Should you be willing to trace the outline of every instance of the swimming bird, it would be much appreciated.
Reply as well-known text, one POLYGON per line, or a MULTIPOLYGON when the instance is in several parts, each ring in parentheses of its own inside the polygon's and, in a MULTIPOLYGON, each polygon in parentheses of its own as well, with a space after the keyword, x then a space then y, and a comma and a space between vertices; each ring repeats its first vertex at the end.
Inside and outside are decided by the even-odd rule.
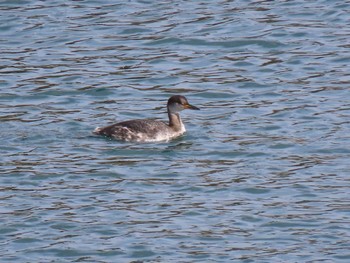
POLYGON ((169 124, 163 122, 150 119, 141 119, 125 121, 108 126, 102 128, 98 127, 94 130, 93 134, 101 135, 124 141, 133 142, 147 142, 168 141, 182 135, 186 131, 185 127, 180 118, 179 112, 185 109, 199 110, 199 108, 190 104, 186 98, 186 97, 179 95, 175 95, 170 97, 167 103, 167 111, 169 119, 169 124))

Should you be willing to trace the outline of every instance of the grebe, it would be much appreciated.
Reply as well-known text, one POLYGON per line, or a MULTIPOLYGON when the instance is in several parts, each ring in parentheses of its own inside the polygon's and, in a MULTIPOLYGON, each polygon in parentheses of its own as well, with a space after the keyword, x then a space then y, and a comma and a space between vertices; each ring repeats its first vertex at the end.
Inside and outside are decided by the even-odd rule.
POLYGON ((167 104, 167 109, 169 120, 169 124, 159 121, 148 119, 142 119, 126 121, 107 126, 102 128, 98 127, 94 130, 94 134, 106 136, 119 140, 131 142, 147 142, 168 141, 181 135, 186 131, 180 117, 179 112, 185 109, 199 110, 199 108, 189 104, 187 99, 183 96, 179 95, 175 95, 170 97, 167 104))

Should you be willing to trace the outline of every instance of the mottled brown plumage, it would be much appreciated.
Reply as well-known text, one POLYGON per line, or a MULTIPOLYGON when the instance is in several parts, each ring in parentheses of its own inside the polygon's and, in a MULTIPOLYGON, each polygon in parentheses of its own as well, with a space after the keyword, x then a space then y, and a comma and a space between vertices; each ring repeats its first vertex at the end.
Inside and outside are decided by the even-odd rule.
POLYGON ((118 140, 127 141, 142 142, 167 141, 181 135, 186 131, 179 114, 183 109, 187 109, 200 110, 197 107, 190 105, 185 97, 180 95, 176 95, 169 98, 167 105, 167 109, 169 118, 169 124, 159 121, 148 119, 142 119, 126 121, 101 128, 97 127, 94 131, 95 134, 111 137, 118 140))

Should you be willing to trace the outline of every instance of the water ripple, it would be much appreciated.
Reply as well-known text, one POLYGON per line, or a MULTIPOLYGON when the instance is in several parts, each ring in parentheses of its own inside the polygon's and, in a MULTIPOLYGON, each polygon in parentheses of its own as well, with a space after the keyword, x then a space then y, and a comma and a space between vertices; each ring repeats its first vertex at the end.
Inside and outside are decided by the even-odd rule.
POLYGON ((1 260, 5 262, 48 262, 204 262, 258 261, 295 262, 316 261, 349 262, 349 204, 348 189, 350 116, 349 89, 349 3, 317 1, 310 2, 288 1, 274 3, 267 1, 184 1, 130 1, 122 4, 107 0, 70 2, 18 0, 0 2, 0 36, 0 133, 1 143, 0 196, 2 224, 0 228, 1 260), (183 94, 202 109, 199 113, 185 112, 181 115, 188 131, 186 135, 171 142, 144 145, 123 143, 93 136, 91 132, 96 126, 134 118, 166 119, 166 101, 171 94, 183 94))

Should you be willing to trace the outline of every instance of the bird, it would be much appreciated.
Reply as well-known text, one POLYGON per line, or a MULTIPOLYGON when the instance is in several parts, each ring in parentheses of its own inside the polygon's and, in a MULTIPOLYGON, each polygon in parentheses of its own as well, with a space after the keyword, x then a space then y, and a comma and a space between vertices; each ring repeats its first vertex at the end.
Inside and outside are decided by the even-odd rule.
POLYGON ((185 127, 180 117, 180 112, 185 109, 200 110, 199 108, 190 104, 189 103, 185 96, 179 95, 173 95, 168 99, 167 106, 167 110, 169 121, 169 123, 150 119, 140 119, 125 121, 114 124, 104 127, 97 127, 93 132, 94 134, 109 137, 117 140, 129 142, 141 142, 139 143, 151 142, 168 141, 183 135, 186 131, 185 127))

